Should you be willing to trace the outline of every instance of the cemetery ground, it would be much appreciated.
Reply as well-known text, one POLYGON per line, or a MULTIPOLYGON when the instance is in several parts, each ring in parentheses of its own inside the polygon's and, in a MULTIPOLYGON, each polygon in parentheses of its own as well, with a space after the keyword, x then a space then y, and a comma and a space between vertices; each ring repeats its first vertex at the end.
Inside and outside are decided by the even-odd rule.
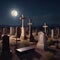
MULTIPOLYGON (((16 44, 12 43, 14 44, 10 44, 10 50, 11 54, 10 52, 10 58, 9 55, 6 54, 6 57, 4 54, 3 58, 8 58, 7 60, 60 60, 60 48, 56 48, 55 44, 54 46, 52 45, 47 48, 49 49, 44 50, 38 49, 36 45, 37 44, 31 44, 28 46, 34 46, 35 47, 35 51, 30 51, 27 55, 27 52, 24 56, 24 53, 22 57, 21 58, 20 53, 16 53, 16 44)), ((0 41, 0 60, 3 60, 1 59, 2 49, 2 41, 0 41)), ((21 48, 20 43, 21 45, 20 40, 18 44, 17 43, 17 48, 21 48)), ((60 47, 60 44, 59 45, 60 47)), ((5 60, 6 59, 4 59, 4 60, 5 60)))

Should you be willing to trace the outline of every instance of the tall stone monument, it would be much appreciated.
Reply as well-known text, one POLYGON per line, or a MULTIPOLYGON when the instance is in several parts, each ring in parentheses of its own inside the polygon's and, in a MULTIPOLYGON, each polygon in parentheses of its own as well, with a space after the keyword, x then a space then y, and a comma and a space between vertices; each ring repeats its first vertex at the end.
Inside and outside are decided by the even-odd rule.
POLYGON ((46 38, 46 34, 42 32, 39 32, 38 35, 38 39, 37 48, 40 49, 44 49, 42 50, 47 49, 46 41, 47 39, 46 38))
POLYGON ((22 18, 22 22, 21 33, 20 40, 24 40, 25 33, 24 30, 24 15, 22 13, 22 16, 21 20, 22 18))
POLYGON ((46 30, 48 26, 47 27, 46 23, 45 22, 43 26, 44 30, 45 34, 46 32, 46 30))

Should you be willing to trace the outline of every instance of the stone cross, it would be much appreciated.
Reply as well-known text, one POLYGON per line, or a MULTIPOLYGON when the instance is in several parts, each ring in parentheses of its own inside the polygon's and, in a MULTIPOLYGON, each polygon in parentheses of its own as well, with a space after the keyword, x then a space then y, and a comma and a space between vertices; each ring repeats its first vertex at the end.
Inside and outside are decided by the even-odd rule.
POLYGON ((46 23, 45 22, 43 26, 44 30, 45 34, 46 32, 46 30, 48 26, 47 27, 46 23))
POLYGON ((31 28, 32 24, 29 18, 29 24, 28 22, 29 28, 29 37, 30 39, 31 32, 31 28))

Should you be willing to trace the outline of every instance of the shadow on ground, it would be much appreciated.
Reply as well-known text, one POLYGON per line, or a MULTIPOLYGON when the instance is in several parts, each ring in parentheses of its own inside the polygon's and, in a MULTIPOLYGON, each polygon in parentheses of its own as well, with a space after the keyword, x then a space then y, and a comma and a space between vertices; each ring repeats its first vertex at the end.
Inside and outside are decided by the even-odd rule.
POLYGON ((8 52, 2 52, 0 58, 0 60, 12 60, 12 53, 8 52))
POLYGON ((16 52, 16 53, 20 60, 26 60, 24 59, 28 60, 32 60, 37 59, 37 60, 41 58, 41 55, 35 51, 30 51, 32 52, 28 51, 27 52, 23 52, 23 53, 16 52))
POLYGON ((57 52, 56 49, 48 48, 46 49, 45 50, 45 51, 49 51, 54 54, 58 53, 57 52))

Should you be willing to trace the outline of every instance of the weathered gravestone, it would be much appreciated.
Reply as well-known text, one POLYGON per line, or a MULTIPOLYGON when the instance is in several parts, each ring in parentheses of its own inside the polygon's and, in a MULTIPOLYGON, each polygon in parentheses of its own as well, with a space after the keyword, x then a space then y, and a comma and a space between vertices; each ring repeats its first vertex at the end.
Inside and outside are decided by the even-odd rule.
POLYGON ((2 40, 2 42, 3 46, 2 44, 2 49, 1 60, 12 60, 10 59, 11 57, 11 56, 9 44, 9 36, 5 35, 2 37, 3 42, 2 40))
POLYGON ((21 31, 20 27, 17 27, 17 38, 20 38, 21 32, 21 31))
POLYGON ((42 32, 39 32, 38 35, 38 39, 37 48, 40 49, 45 49, 43 50, 47 49, 46 41, 47 39, 46 38, 46 34, 42 32))
POLYGON ((1 43, 3 44, 2 48, 2 52, 6 51, 4 52, 10 52, 9 43, 9 36, 5 35, 2 37, 3 42, 1 43))

